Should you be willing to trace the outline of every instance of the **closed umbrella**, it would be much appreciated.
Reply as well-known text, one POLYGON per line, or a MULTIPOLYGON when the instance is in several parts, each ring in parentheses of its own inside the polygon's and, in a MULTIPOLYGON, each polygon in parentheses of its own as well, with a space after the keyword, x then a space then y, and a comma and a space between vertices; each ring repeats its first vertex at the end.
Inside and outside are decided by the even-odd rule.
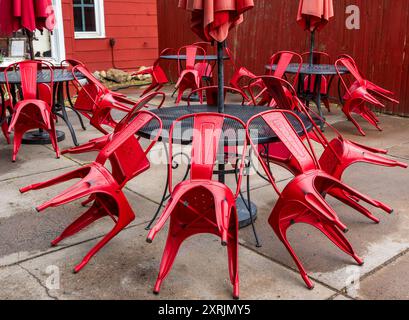
POLYGON ((300 0, 298 12, 297 17, 297 21, 302 28, 311 32, 310 60, 310 64, 314 63, 313 62, 313 54, 315 43, 315 32, 321 30, 328 22, 334 15, 333 0, 300 0))
POLYGON ((243 21, 243 13, 255 6, 253 0, 179 0, 179 7, 192 12, 192 20, 191 28, 199 37, 205 41, 216 41, 218 48, 218 84, 219 88, 218 93, 218 112, 224 112, 224 79, 223 56, 224 43, 230 30, 239 24, 243 21))
POLYGON ((54 12, 51 0, 0 0, 0 35, 9 35, 21 29, 24 29, 29 39, 31 59, 34 59, 34 54, 32 44, 33 33, 36 29, 42 31, 45 29, 52 31, 55 25, 55 19, 54 12))
MULTIPOLYGON (((225 40, 228 36, 229 31, 243 21, 243 13, 255 6, 253 0, 179 0, 179 7, 192 12, 192 23, 191 28, 197 35, 205 41, 217 41, 218 84, 218 113, 224 113, 224 65, 223 61, 225 40)), ((224 163, 219 163, 219 181, 224 183, 224 163)))

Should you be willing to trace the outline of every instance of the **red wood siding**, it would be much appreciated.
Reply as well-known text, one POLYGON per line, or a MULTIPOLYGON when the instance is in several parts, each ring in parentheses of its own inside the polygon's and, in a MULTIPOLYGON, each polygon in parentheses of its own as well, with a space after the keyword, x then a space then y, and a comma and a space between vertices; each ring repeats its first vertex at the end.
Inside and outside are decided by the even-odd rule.
POLYGON ((67 58, 74 58, 85 62, 92 70, 105 69, 113 67, 109 42, 109 38, 116 38, 116 43, 114 53, 116 67, 123 69, 134 69, 139 66, 145 65, 151 65, 158 55, 157 7, 156 0, 128 0, 124 1, 112 0, 104 0, 105 18, 105 27, 106 37, 103 39, 74 39, 74 28, 72 0, 62 0, 66 54, 67 58))
MULTIPOLYGON (((379 84, 395 91, 402 104, 397 106, 388 103, 386 111, 395 114, 409 116, 409 56, 407 52, 409 48, 409 1, 385 0, 336 0, 334 3, 336 16, 317 37, 318 49, 330 53, 334 58, 343 53, 348 53, 355 57, 360 67, 367 77, 379 84), (346 17, 346 5, 358 5, 361 10, 361 30, 348 30, 345 26, 346 17)), ((273 53, 279 50, 291 50, 301 52, 306 51, 309 46, 309 36, 297 24, 295 20, 298 7, 298 0, 256 0, 254 9, 247 13, 243 24, 230 34, 229 45, 235 52, 239 61, 250 69, 257 73, 262 73, 264 64, 273 53)), ((177 8, 177 0, 158 0, 158 10, 159 48, 176 47, 198 40, 196 36, 190 31, 190 16, 185 11, 177 8)))

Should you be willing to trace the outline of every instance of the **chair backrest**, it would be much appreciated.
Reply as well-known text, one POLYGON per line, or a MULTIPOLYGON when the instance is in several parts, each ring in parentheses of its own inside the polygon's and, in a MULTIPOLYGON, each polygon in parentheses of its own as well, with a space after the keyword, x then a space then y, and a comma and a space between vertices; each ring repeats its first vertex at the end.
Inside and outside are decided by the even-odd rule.
MULTIPOLYGON (((216 159, 224 161, 224 148, 226 144, 238 146, 240 140, 243 144, 243 148, 236 191, 236 197, 238 196, 240 189, 245 162, 247 146, 247 140, 245 132, 245 124, 239 119, 229 115, 217 113, 197 113, 183 116, 177 119, 172 125, 169 134, 169 149, 170 159, 173 155, 173 136, 176 126, 179 126, 178 130, 191 130, 192 136, 190 168, 190 180, 212 180, 216 159), (222 132, 227 120, 228 121, 235 124, 236 129, 230 129, 235 132, 222 132)), ((172 194, 172 161, 169 162, 169 190, 172 194)), ((186 131, 184 131, 182 136, 186 136, 186 131)))
MULTIPOLYGON (((122 127, 122 130, 113 134, 111 140, 100 152, 97 157, 96 162, 104 165, 108 159, 112 167, 112 175, 120 186, 124 185, 142 171, 149 167, 149 162, 147 155, 158 140, 161 134, 163 125, 159 117, 148 111, 139 111, 135 113, 131 111, 133 118, 127 125, 122 127), (143 149, 138 139, 135 134, 152 121, 157 121, 157 129, 152 133, 151 142, 147 148, 143 149)), ((135 108, 139 108, 138 104, 135 108)))
MULTIPOLYGON (((287 110, 272 109, 271 111, 266 111, 251 118, 247 123, 247 134, 253 149, 257 156, 261 159, 257 146, 255 132, 252 130, 254 121, 262 121, 272 130, 287 149, 297 164, 300 172, 305 172, 314 169, 319 169, 320 165, 318 161, 304 124, 298 115, 291 111, 287 110), (306 145, 302 140, 306 140, 306 145), (295 128, 297 126, 299 133, 295 128)), ((270 170, 266 170, 267 173, 270 170)))
POLYGON ((362 85, 365 80, 356 63, 354 59, 348 55, 345 55, 345 54, 340 56, 338 60, 335 62, 335 66, 337 73, 341 80, 344 86, 348 93, 349 95, 350 93, 350 88, 347 83, 339 67, 344 66, 354 78, 356 80, 362 85))
POLYGON ((124 129, 137 115, 138 117, 139 111, 143 108, 148 107, 148 103, 157 97, 160 96, 162 97, 161 102, 158 107, 158 110, 162 106, 166 98, 166 97, 165 93, 161 92, 154 92, 145 96, 137 102, 135 103, 133 108, 131 110, 119 123, 115 126, 114 133, 117 133, 124 129))
MULTIPOLYGON (((8 75, 12 71, 20 73, 21 85, 21 91, 22 97, 19 98, 26 100, 29 99, 39 99, 44 100, 51 108, 53 105, 54 72, 51 64, 42 60, 28 60, 12 64, 5 69, 4 72, 6 85, 9 97, 13 97, 8 75), (49 74, 48 81, 42 81, 38 83, 38 71, 45 71, 49 74)), ((12 98, 9 103, 13 104, 12 98)))
POLYGON ((270 106, 274 107, 278 107, 279 109, 292 110, 297 109, 297 104, 294 99, 297 95, 295 90, 293 86, 287 81, 281 78, 274 76, 260 76, 250 80, 248 88, 253 104, 257 105, 256 97, 254 93, 254 88, 253 84, 258 81, 262 80, 265 88, 266 92, 271 100, 270 106))
POLYGON ((178 51, 178 74, 182 73, 183 64, 184 62, 184 69, 189 70, 194 70, 198 54, 203 56, 202 62, 205 63, 206 61, 206 52, 202 47, 194 45, 189 45, 187 46, 181 47, 178 51), (186 54, 186 60, 184 61, 179 57, 184 54, 185 56, 186 54))
POLYGON ((68 59, 61 61, 60 66, 62 68, 67 68, 68 65, 68 68, 72 68, 76 66, 81 65, 85 66, 86 65, 82 62, 78 60, 74 59, 68 59))
POLYGON ((299 76, 299 74, 303 64, 303 60, 301 56, 297 53, 289 51, 279 51, 271 57, 269 62, 270 66, 270 70, 269 75, 273 75, 280 78, 283 78, 289 65, 292 63, 298 64, 298 70, 294 77, 293 85, 296 86, 299 76), (273 65, 276 65, 276 69, 273 73, 272 69, 273 65))
MULTIPOLYGON (((320 51, 313 51, 312 54, 312 60, 313 64, 331 64, 331 57, 328 53, 320 51)), ((301 54, 301 56, 304 61, 310 61, 311 57, 311 52, 305 52, 301 54)))
MULTIPOLYGON (((190 106, 191 104, 191 96, 201 91, 206 93, 206 104, 212 106, 217 106, 218 98, 218 86, 216 85, 214 86, 208 86, 193 90, 188 96, 187 99, 187 105, 190 106)), ((243 106, 246 99, 246 98, 243 92, 242 91, 231 87, 225 86, 224 87, 224 97, 226 100, 227 93, 235 93, 240 95, 242 99, 241 105, 242 104, 243 106)))
POLYGON ((74 106, 80 111, 92 112, 94 109, 94 107, 98 107, 98 101, 101 96, 109 91, 101 82, 97 80, 93 74, 87 69, 85 65, 81 64, 73 67, 71 71, 73 75, 74 79, 74 84, 78 92, 78 96, 74 106), (83 79, 79 78, 80 73, 83 79), (82 82, 86 79, 86 83, 82 82))

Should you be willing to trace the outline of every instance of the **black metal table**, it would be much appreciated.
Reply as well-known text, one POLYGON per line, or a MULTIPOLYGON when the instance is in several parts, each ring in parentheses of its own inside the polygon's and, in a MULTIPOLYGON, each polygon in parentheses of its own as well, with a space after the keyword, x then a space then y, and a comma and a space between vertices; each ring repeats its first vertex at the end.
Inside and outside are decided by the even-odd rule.
MULTIPOLYGON (((328 84, 329 89, 334 78, 338 74, 334 65, 330 64, 315 64, 311 65, 307 63, 304 63, 301 68, 299 72, 300 76, 298 83, 297 94, 308 102, 313 100, 317 106, 319 113, 321 118, 325 119, 322 112, 321 106, 321 102, 322 96, 321 89, 322 77, 330 76, 330 80, 328 84), (315 76, 314 91, 309 93, 310 87, 309 85, 307 91, 304 90, 304 80, 306 76, 315 76)), ((293 74, 298 74, 299 64, 293 63, 286 68, 286 73, 293 74)), ((278 65, 266 65, 265 68, 270 71, 275 71, 278 65)), ((344 74, 349 73, 348 69, 344 67, 339 67, 340 74, 344 74)), ((338 91, 341 99, 340 88, 340 81, 338 84, 338 91)), ((321 126, 323 129, 323 122, 321 126)))
MULTIPOLYGON (((54 75, 53 79, 54 85, 54 90, 53 94, 54 104, 52 109, 53 113, 62 119, 66 124, 70 131, 74 144, 78 145, 77 139, 72 125, 68 117, 64 101, 64 83, 68 83, 74 80, 74 77, 70 71, 63 69, 53 69, 54 75)), ((26 144, 50 144, 51 141, 47 132, 41 131, 32 131, 25 134, 22 142, 26 144)), ((16 71, 9 71, 7 75, 8 77, 8 82, 12 85, 19 85, 21 82, 20 72, 16 71)), ((50 83, 50 70, 42 70, 37 72, 37 83, 50 83)), ((0 72, 0 91, 3 103, 4 101, 4 95, 1 84, 5 84, 6 82, 4 73, 0 72)), ((65 139, 65 133, 57 130, 57 140, 61 141, 65 139)), ((81 74, 78 74, 78 79, 84 78, 81 74)), ((77 111, 73 108, 72 108, 75 112, 77 111)), ((81 120, 80 115, 77 114, 81 120)), ((13 97, 13 98, 15 102, 15 97, 13 97)))
MULTIPOLYGON (((217 106, 199 105, 193 105, 189 106, 183 106, 169 107, 153 110, 151 111, 155 114, 162 120, 163 128, 160 139, 165 143, 169 141, 169 130, 175 120, 185 115, 208 112, 217 112, 217 106)), ((257 214, 257 208, 250 200, 249 185, 248 187, 248 201, 244 199, 243 195, 238 199, 237 205, 240 229, 249 225, 255 220, 257 214)), ((265 111, 272 110, 268 107, 233 105, 226 104, 225 107, 225 114, 231 115, 237 117, 245 123, 253 116, 265 111)), ((254 121, 250 129, 258 131, 258 137, 252 139, 259 144, 267 144, 279 141, 278 137, 262 119, 254 121)), ((225 145, 242 145, 245 141, 245 134, 239 134, 237 131, 243 128, 235 121, 228 119, 224 122, 223 130, 227 139, 225 145)), ((192 137, 189 133, 192 126, 192 120, 188 121, 184 121, 181 125, 181 130, 176 130, 173 134, 173 142, 186 145, 191 143, 192 137)), ((139 136, 149 139, 153 136, 155 131, 159 129, 158 123, 152 122, 141 129, 138 133, 139 136)), ((147 228, 148 230, 160 211, 162 206, 168 198, 167 193, 168 181, 159 207, 153 219, 147 228)), ((309 132, 313 126, 306 116, 298 114, 309 132)), ((303 131, 301 125, 289 116, 288 117, 296 130, 301 135, 303 131)), ((234 170, 229 172, 225 171, 225 173, 232 173, 238 170, 234 170)))
MULTIPOLYGON (((185 60, 187 59, 186 55, 163 55, 159 58, 166 60, 185 60)), ((196 57, 196 61, 204 60, 211 61, 217 61, 217 55, 205 55, 207 56, 201 55, 197 55, 196 57)), ((224 56, 224 60, 228 60, 229 58, 228 56, 224 56)))

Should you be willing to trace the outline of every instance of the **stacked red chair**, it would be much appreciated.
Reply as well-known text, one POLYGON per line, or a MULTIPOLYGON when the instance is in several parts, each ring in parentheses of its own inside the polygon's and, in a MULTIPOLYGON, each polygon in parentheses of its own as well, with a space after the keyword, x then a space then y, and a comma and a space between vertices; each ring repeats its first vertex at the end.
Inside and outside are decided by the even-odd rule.
MULTIPOLYGON (((184 92, 189 89, 195 90, 201 87, 202 79, 205 70, 196 66, 196 59, 198 54, 203 55, 202 64, 206 64, 206 51, 202 47, 193 45, 181 47, 178 51, 178 74, 179 78, 176 84, 176 87, 178 91, 178 95, 176 100, 176 104, 179 104, 182 98, 184 92), (183 69, 183 60, 179 57, 183 54, 186 54, 186 59, 185 64, 183 69)), ((203 102, 203 98, 199 91, 199 96, 200 102, 203 102)))
MULTIPOLYGON (((321 76, 321 88, 319 89, 321 94, 321 100, 324 104, 328 111, 331 112, 329 98, 329 87, 331 80, 328 76, 321 76)), ((312 60, 314 65, 327 64, 331 64, 331 59, 330 55, 324 52, 318 51, 312 51, 312 60)), ((306 92, 313 93, 317 90, 315 90, 316 75, 311 75, 304 78, 304 91, 306 92)), ((307 52, 300 54, 304 61, 310 61, 311 52, 307 52)))
MULTIPOLYGON (((270 66, 270 70, 268 74, 282 79, 285 77, 286 71, 288 67, 292 62, 298 65, 298 72, 294 75, 293 84, 294 88, 298 82, 299 77, 303 62, 302 56, 294 52, 288 51, 279 51, 271 57, 269 62, 270 66), (272 71, 273 65, 277 65, 275 71, 272 71)), ((255 96, 251 92, 253 103, 260 105, 264 105, 275 106, 276 103, 271 95, 270 96, 267 88, 263 87, 263 90, 255 96)), ((249 85, 249 89, 252 90, 255 84, 260 83, 260 78, 257 78, 250 81, 249 85)), ((292 97, 290 93, 286 92, 290 97, 292 97)))
POLYGON ((117 123, 113 118, 111 112, 114 110, 118 110, 126 113, 130 111, 135 103, 135 102, 128 99, 125 95, 111 91, 95 78, 94 76, 84 65, 80 64, 73 67, 72 72, 75 80, 74 84, 78 91, 78 95, 74 105, 74 108, 87 118, 90 122, 91 125, 104 134, 110 133, 102 126, 107 126, 114 129, 117 123), (86 79, 80 79, 80 74, 86 79), (84 80, 88 81, 84 84, 84 80))
POLYGON ((149 169, 150 165, 147 155, 158 139, 161 133, 162 123, 160 119, 152 113, 147 111, 138 111, 127 117, 122 129, 111 137, 110 141, 102 148, 94 162, 75 170, 45 182, 35 184, 19 189, 23 193, 32 190, 36 190, 45 188, 74 179, 82 179, 57 196, 37 207, 37 211, 41 212, 50 207, 57 207, 85 197, 92 197, 93 202, 90 208, 69 226, 65 229, 63 233, 52 242, 53 246, 57 245, 60 241, 77 233, 94 222, 105 217, 110 217, 115 224, 113 229, 83 258, 82 262, 75 267, 74 271, 79 272, 99 250, 135 219, 134 212, 122 190, 126 183, 141 173, 149 169), (144 150, 135 136, 136 132, 152 121, 159 122, 159 130, 148 147, 144 150), (108 170, 105 165, 109 161, 113 170, 108 170))
POLYGON ((60 153, 65 154, 80 154, 89 152, 100 151, 111 141, 113 137, 123 129, 134 115, 143 108, 149 107, 149 102, 158 97, 161 97, 161 101, 157 108, 161 108, 167 96, 162 92, 153 92, 135 103, 135 105, 131 112, 120 121, 116 126, 113 132, 98 138, 93 139, 86 143, 82 145, 64 150, 60 153))
POLYGON ((152 83, 149 87, 145 89, 141 95, 141 97, 145 95, 153 90, 160 90, 165 84, 169 83, 169 81, 166 74, 163 69, 160 65, 161 56, 165 55, 170 54, 175 51, 173 48, 165 48, 160 54, 158 59, 154 62, 153 66, 147 68, 139 71, 132 74, 133 76, 142 75, 147 75, 147 74, 151 75, 152 79, 152 83))
POLYGON ((332 188, 336 188, 370 204, 377 205, 374 201, 348 186, 323 170, 316 156, 304 124, 298 116, 291 111, 273 109, 255 116, 247 122, 247 132, 252 148, 256 154, 270 182, 278 194, 279 198, 269 217, 269 223, 278 237, 283 243, 293 258, 306 285, 311 290, 314 286, 301 262, 290 245, 286 234, 289 227, 298 223, 306 223, 318 229, 325 235, 338 247, 353 258, 359 265, 363 264, 362 259, 356 254, 351 245, 342 233, 348 231, 347 227, 342 223, 336 213, 325 200, 323 195, 330 192, 332 188), (271 172, 270 163, 259 152, 255 141, 257 137, 251 136, 252 123, 256 120, 263 120, 276 134, 287 150, 292 167, 296 167, 299 172, 292 181, 288 183, 282 192, 278 188, 271 172), (290 118, 298 122, 297 127, 302 128, 303 134, 299 135, 290 122, 290 118))
POLYGON ((218 156, 219 144, 225 140, 221 138, 224 121, 235 121, 245 129, 245 124, 240 120, 231 116, 214 113, 202 113, 184 116, 174 122, 170 131, 169 154, 172 155, 173 134, 176 125, 188 125, 193 131, 190 178, 172 187, 172 175, 171 162, 169 166, 169 189, 171 197, 156 225, 150 231, 147 238, 148 243, 153 241, 158 232, 162 229, 170 217, 170 223, 168 236, 163 255, 157 280, 154 289, 154 293, 159 293, 162 282, 170 271, 180 247, 184 240, 196 234, 209 233, 220 237, 223 245, 227 245, 230 279, 233 286, 233 298, 239 298, 238 249, 238 223, 236 203, 240 188, 243 173, 246 148, 246 144, 243 149, 236 192, 235 195, 225 184, 212 180, 215 163, 218 156))
POLYGON ((394 93, 378 86, 368 80, 366 80, 358 68, 356 63, 353 58, 347 55, 343 55, 336 61, 335 66, 338 74, 345 88, 346 92, 343 98, 344 102, 342 110, 349 120, 353 123, 360 133, 364 136, 366 135, 361 127, 352 115, 354 113, 359 115, 369 123, 380 131, 383 129, 379 126, 380 120, 368 106, 368 104, 381 108, 386 106, 376 98, 380 98, 397 104, 400 102, 391 97, 394 93), (349 86, 339 70, 341 66, 345 66, 353 77, 355 81, 349 86))
POLYGON ((4 70, 6 84, 9 97, 12 97, 12 89, 8 79, 8 72, 12 70, 19 71, 21 79, 21 94, 20 98, 14 105, 12 99, 9 99, 9 105, 12 111, 12 118, 8 129, 8 133, 14 132, 13 143, 13 153, 12 160, 14 163, 21 145, 24 133, 33 129, 40 129, 48 132, 57 158, 60 157, 55 127, 55 117, 52 112, 53 102, 53 71, 52 66, 44 61, 23 61, 9 66, 4 70), (37 73, 40 69, 47 70, 50 74, 50 82, 46 83, 37 83, 37 73))
POLYGON ((248 101, 250 100, 249 96, 246 93, 247 87, 246 85, 242 85, 243 82, 246 83, 250 80, 255 78, 257 76, 242 65, 240 68, 234 58, 233 53, 227 46, 225 50, 228 57, 233 66, 233 74, 229 82, 230 86, 237 90, 241 91, 241 94, 245 96, 248 101))
MULTIPOLYGON (((311 139, 322 145, 324 151, 319 159, 320 166, 326 172, 335 178, 341 180, 346 169, 356 163, 360 162, 389 167, 398 167, 407 168, 407 164, 387 158, 379 154, 387 154, 386 150, 367 147, 346 139, 332 126, 326 122, 327 126, 332 129, 336 136, 333 140, 329 141, 322 132, 316 122, 325 121, 315 113, 304 105, 297 96, 295 90, 290 83, 282 79, 271 76, 260 77, 263 81, 271 96, 273 96, 279 108, 301 112, 306 115, 312 124, 312 131, 307 134, 311 139), (292 98, 287 95, 291 92, 292 98)), ((284 167, 296 175, 302 172, 286 146, 281 142, 268 145, 268 154, 262 146, 259 146, 259 152, 265 159, 268 155, 269 160, 284 167)), ((348 205, 378 224, 380 220, 376 217, 366 208, 359 204, 356 198, 337 188, 332 188, 327 193, 348 205)), ((371 200, 372 204, 388 213, 392 213, 393 209, 380 201, 375 200, 371 200)))

